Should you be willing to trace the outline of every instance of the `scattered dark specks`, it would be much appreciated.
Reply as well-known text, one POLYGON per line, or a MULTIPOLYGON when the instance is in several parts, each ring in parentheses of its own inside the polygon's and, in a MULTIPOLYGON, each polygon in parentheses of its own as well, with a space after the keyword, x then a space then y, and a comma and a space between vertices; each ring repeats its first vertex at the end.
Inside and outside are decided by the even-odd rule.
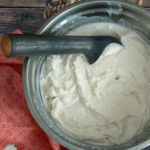
POLYGON ((121 79, 120 78, 120 76, 118 76, 114 79, 117 80, 121 79))
POLYGON ((54 96, 50 98, 52 99, 52 100, 56 98, 56 96, 54 96))

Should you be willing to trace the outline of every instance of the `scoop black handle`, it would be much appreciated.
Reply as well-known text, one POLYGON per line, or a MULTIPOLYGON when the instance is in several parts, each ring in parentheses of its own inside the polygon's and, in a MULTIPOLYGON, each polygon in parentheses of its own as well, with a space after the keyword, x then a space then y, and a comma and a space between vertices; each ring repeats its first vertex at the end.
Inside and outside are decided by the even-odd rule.
POLYGON ((5 55, 10 57, 29 56, 41 56, 67 54, 81 53, 85 55, 87 57, 88 61, 90 64, 96 61, 97 59, 103 51, 105 47, 109 44, 114 42, 116 43, 120 43, 120 41, 113 37, 109 36, 61 36, 41 35, 31 35, 23 34, 25 35, 15 34, 7 34, 9 35, 5 35, 2 39, 2 49, 5 55))

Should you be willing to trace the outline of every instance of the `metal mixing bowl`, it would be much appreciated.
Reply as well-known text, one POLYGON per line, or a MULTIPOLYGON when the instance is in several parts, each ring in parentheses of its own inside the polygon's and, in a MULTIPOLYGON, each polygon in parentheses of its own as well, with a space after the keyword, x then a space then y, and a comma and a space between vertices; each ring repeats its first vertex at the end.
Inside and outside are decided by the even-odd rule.
MULTIPOLYGON (((84 25, 89 23, 106 22, 113 22, 130 28, 140 33, 145 39, 150 40, 150 12, 149 12, 143 8, 137 6, 131 3, 120 0, 87 0, 75 4, 61 11, 48 20, 40 29, 36 34, 48 34, 61 35, 65 34, 75 28, 79 26, 84 25)), ((126 149, 139 150, 146 147, 150 144, 150 126, 146 128, 142 134, 138 136, 126 143, 118 145, 101 145, 89 144, 82 141, 77 140, 68 135, 60 128, 57 125, 53 119, 49 114, 46 109, 43 103, 40 90, 40 76, 43 64, 46 58, 47 57, 30 57, 25 59, 23 71, 23 83, 24 91, 27 103, 30 110, 33 116, 42 129, 51 137, 59 143, 68 148, 72 150, 79 150, 83 149, 92 150, 119 150, 126 149)))

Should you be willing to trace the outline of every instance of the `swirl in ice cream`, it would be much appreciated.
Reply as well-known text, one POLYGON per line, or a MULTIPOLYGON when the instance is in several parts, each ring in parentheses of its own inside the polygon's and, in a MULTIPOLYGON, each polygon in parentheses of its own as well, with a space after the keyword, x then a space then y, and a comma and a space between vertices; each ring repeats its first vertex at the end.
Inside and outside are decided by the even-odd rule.
POLYGON ((101 144, 119 144, 127 141, 139 134, 140 134, 149 120, 150 112, 150 56, 149 52, 150 48, 148 44, 134 31, 118 25, 106 23, 96 23, 82 26, 71 31, 68 35, 82 35, 86 36, 91 35, 107 35, 120 36, 124 47, 114 43, 109 45, 97 61, 93 64, 89 65, 85 57, 82 54, 76 55, 49 56, 45 62, 41 78, 41 90, 44 103, 50 114, 67 133, 78 139, 101 144))

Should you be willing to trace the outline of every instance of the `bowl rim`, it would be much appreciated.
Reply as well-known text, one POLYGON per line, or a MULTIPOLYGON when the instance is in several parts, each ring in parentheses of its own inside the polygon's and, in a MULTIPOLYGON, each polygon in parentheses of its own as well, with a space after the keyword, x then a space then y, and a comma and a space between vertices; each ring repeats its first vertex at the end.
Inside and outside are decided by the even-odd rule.
POLYGON ((80 6, 81 7, 85 7, 83 6, 89 4, 89 5, 93 3, 97 3, 101 2, 102 3, 116 4, 120 3, 118 4, 123 4, 127 6, 134 8, 132 9, 136 9, 138 10, 144 14, 150 17, 150 15, 149 10, 146 9, 136 4, 129 1, 121 0, 82 0, 76 3, 74 3, 60 10, 58 11, 60 12, 58 12, 45 21, 45 23, 38 29, 40 30, 37 30, 36 34, 42 34, 49 28, 49 24, 54 24, 56 21, 58 16, 65 16, 65 14, 80 6))

